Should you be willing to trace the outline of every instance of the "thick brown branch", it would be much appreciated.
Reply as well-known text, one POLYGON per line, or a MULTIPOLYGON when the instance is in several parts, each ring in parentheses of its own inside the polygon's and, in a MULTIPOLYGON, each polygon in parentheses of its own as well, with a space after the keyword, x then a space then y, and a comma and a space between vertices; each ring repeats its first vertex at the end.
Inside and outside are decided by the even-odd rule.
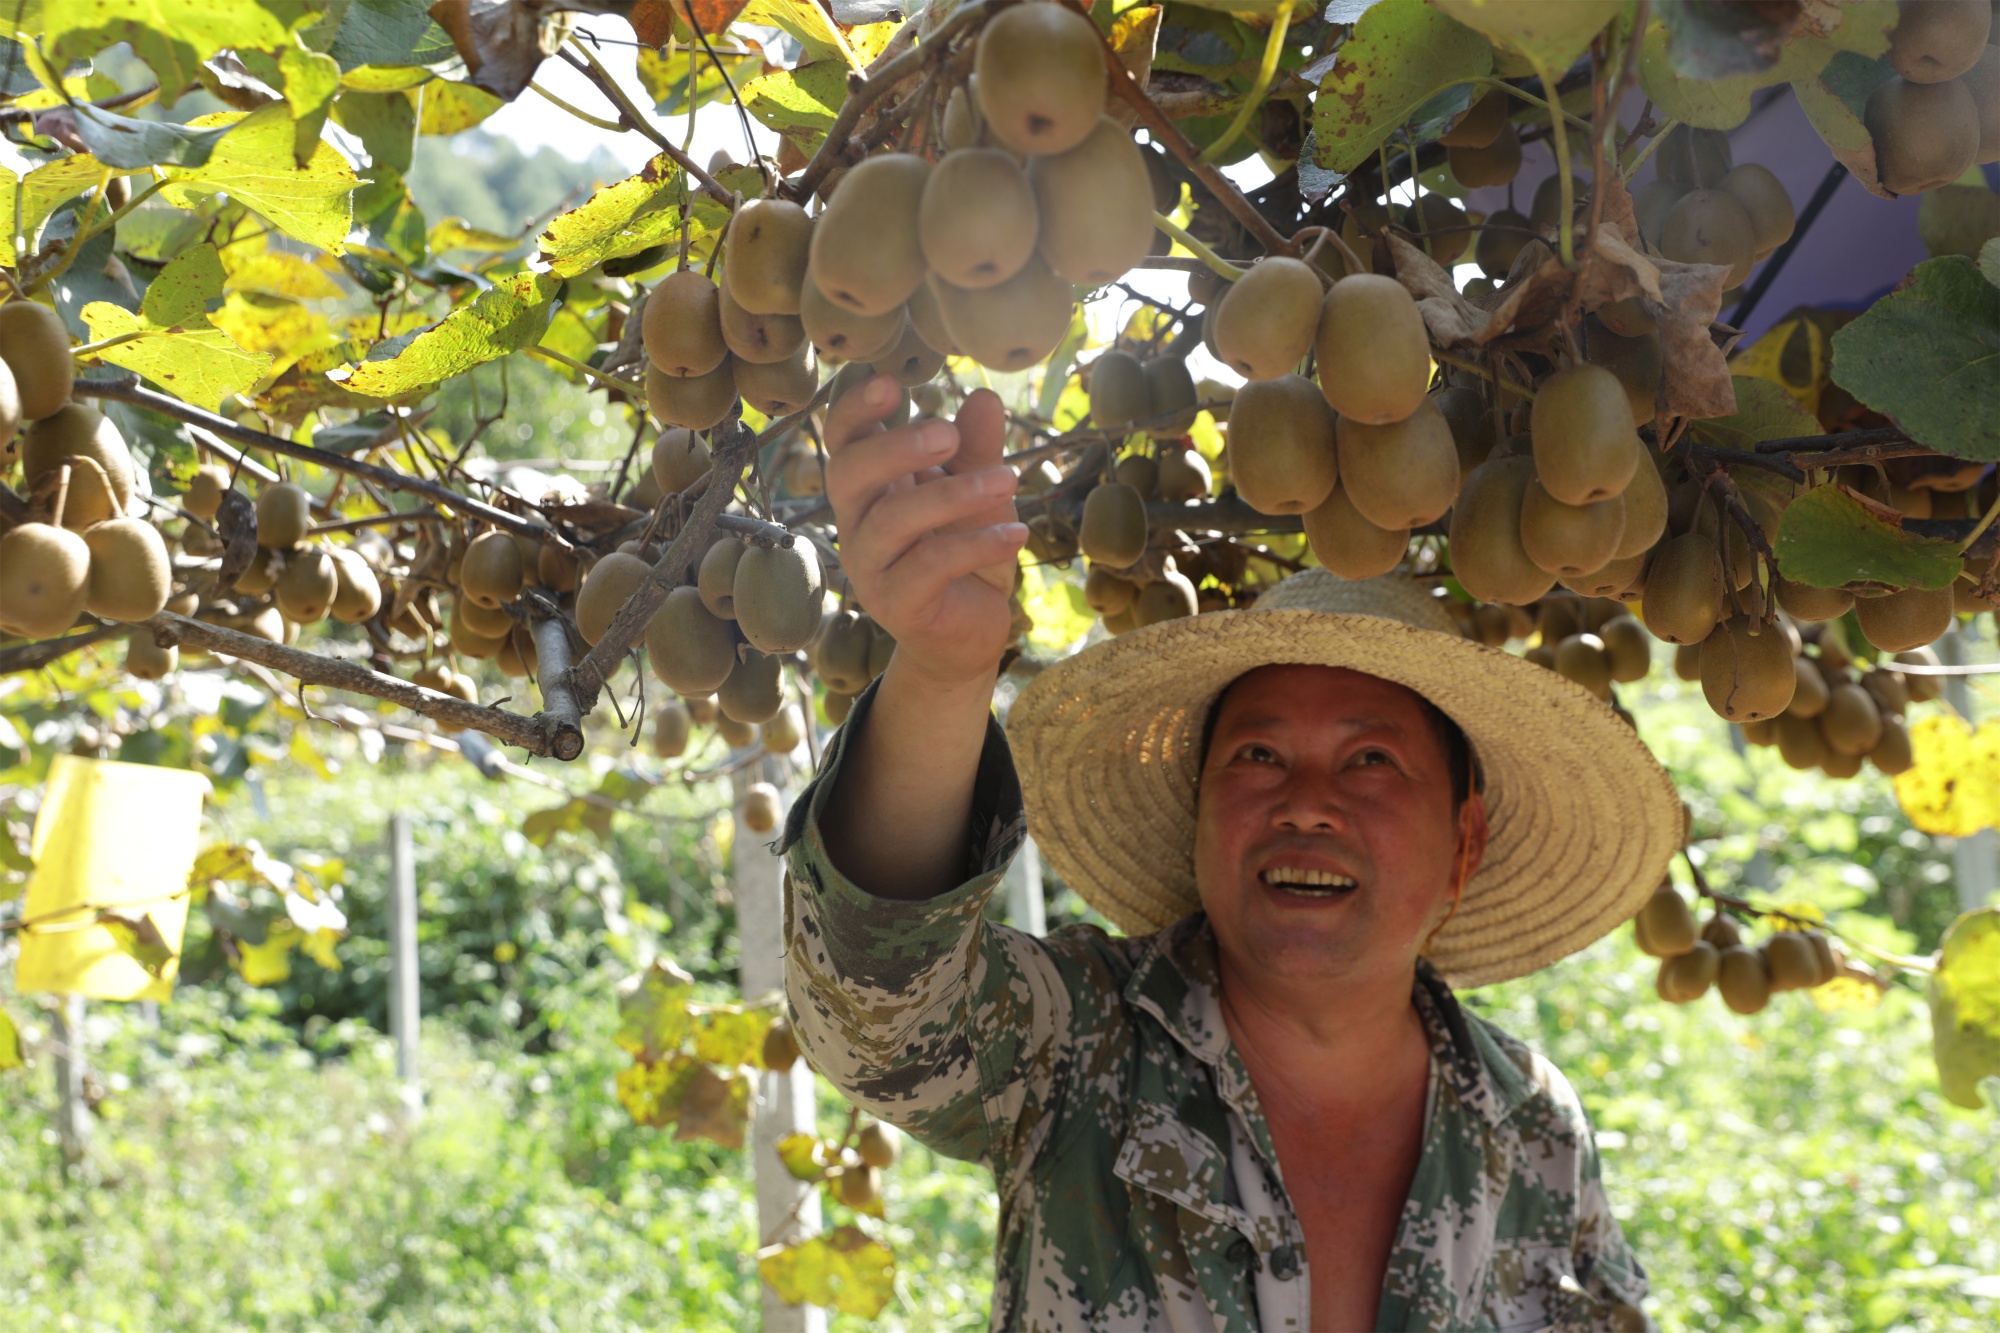
POLYGON ((77 395, 126 402, 199 427, 237 443, 367 479, 384 488, 424 496, 459 513, 520 536, 561 543, 560 536, 530 520, 469 497, 436 482, 242 426, 222 416, 197 408, 131 380, 107 381, 76 381, 77 395))
POLYGON ((361 694, 391 702, 439 722, 480 731, 537 755, 551 755, 558 724, 545 716, 528 717, 446 695, 376 671, 362 664, 323 656, 164 611, 144 624, 162 644, 179 644, 239 658, 294 676, 301 682, 361 694))
POLYGON ((0 676, 40 669, 61 658, 103 641, 126 634, 129 626, 115 625, 97 627, 63 637, 34 642, 0 652, 0 676))
POLYGON ((568 630, 558 608, 536 594, 530 598, 532 634, 537 654, 537 675, 543 706, 539 720, 546 722, 551 734, 549 754, 565 763, 579 757, 583 750, 582 713, 571 682, 571 657, 568 630))

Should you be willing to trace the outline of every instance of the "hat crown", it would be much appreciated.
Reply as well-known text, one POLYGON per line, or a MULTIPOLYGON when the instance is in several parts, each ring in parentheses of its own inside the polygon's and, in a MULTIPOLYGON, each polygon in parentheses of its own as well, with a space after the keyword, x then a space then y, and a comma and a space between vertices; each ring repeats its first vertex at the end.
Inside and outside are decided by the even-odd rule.
POLYGON ((1457 628, 1439 599, 1411 580, 1393 573, 1363 580, 1345 580, 1322 568, 1312 568, 1287 577, 1258 598, 1251 609, 1258 611, 1309 611, 1334 614, 1367 615, 1395 620, 1413 627, 1459 637, 1457 628))

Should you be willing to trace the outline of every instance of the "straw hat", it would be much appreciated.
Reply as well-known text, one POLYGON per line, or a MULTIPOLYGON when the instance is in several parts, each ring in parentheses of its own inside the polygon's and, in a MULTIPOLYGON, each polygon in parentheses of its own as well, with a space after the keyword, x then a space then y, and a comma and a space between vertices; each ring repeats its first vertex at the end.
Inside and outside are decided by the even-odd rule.
POLYGON ((1431 701, 1463 729, 1481 766, 1492 833, 1485 858, 1427 956, 1453 985, 1476 986, 1524 975, 1588 945, 1634 915, 1660 881, 1683 836, 1683 810, 1670 778, 1626 723, 1585 689, 1534 663, 1462 638, 1437 600, 1406 579, 1390 576, 1351 583, 1314 568, 1276 584, 1252 609, 1170 620, 1103 642, 1042 672, 1010 710, 1008 729, 1037 843, 1064 881, 1116 925, 1134 935, 1162 929, 1199 907, 1193 865, 1198 749, 1208 708, 1230 681, 1272 663, 1346 667, 1404 685, 1431 701))

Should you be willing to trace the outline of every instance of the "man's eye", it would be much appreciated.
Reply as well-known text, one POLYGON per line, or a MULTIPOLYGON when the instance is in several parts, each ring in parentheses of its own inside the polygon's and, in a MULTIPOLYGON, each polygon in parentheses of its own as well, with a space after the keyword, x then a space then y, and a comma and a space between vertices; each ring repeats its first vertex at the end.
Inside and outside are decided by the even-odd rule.
POLYGON ((1277 757, 1274 751, 1265 745, 1251 745, 1245 747, 1241 752, 1242 757, 1254 763, 1265 763, 1276 762, 1277 757))
POLYGON ((1392 764, 1393 760, 1386 750, 1372 748, 1361 752, 1356 756, 1355 763, 1363 765, 1392 764))

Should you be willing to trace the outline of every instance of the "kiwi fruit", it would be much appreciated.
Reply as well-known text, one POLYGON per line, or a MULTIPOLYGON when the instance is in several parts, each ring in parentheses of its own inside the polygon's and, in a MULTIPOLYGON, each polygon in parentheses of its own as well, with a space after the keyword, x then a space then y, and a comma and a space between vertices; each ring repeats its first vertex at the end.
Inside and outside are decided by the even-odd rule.
POLYGON ((734 582, 739 561, 748 548, 746 544, 732 537, 725 537, 710 546, 698 566, 697 587, 702 603, 712 615, 725 620, 734 620, 736 616, 734 601, 734 582))
POLYGON ((823 578, 815 546, 801 539, 788 548, 752 546, 740 556, 732 583, 737 627, 750 645, 767 654, 790 654, 810 642, 819 628, 823 578))
POLYGON ((869 673, 871 679, 881 676, 892 659, 896 646, 896 639, 879 624, 870 620, 869 625, 871 636, 869 659, 869 673))
MULTIPOLYGON (((880 1171, 872 1166, 863 1165, 859 1167, 842 1167, 831 1179, 833 1191, 843 1205, 853 1209, 865 1209, 876 1203, 880 1196, 880 1171)), ((1054 7, 1030 4, 1021 8, 1054 7)))
POLYGON ((870 1121, 857 1133, 856 1150, 864 1164, 872 1168, 885 1169, 893 1166, 900 1154, 900 1135, 894 1127, 880 1121, 870 1121))
POLYGON ((1537 566, 1558 578, 1586 575, 1604 567, 1614 557, 1623 533, 1625 518, 1623 497, 1615 496, 1580 506, 1565 504, 1551 497, 1538 481, 1530 485, 1524 497, 1521 518, 1522 548, 1537 566))
POLYGON ((177 670, 179 663, 179 651, 176 646, 160 647, 155 640, 151 631, 142 629, 128 639, 124 667, 128 675, 140 680, 157 681, 177 670))
POLYGON ((208 463, 200 466, 190 481, 188 489, 181 499, 181 506, 186 512, 204 520, 213 520, 219 508, 222 497, 229 488, 230 476, 229 470, 216 463, 208 463))
POLYGON ((719 289, 720 325, 725 346, 738 365, 779 363, 791 358, 804 346, 806 339, 802 320, 794 314, 757 314, 744 310, 731 295, 726 278, 719 289))
POLYGON ((948 152, 977 146, 983 134, 983 126, 977 106, 976 79, 969 77, 966 83, 953 88, 947 98, 942 116, 941 139, 948 152))
POLYGON ((1955 605, 1952 588, 1935 590, 1912 588, 1879 597, 1858 599, 1854 605, 1854 612, 1863 636, 1878 650, 1889 653, 1909 651, 1933 643, 1952 625, 1955 605))
POLYGON ((102 619, 118 621, 147 620, 165 607, 172 583, 169 555, 164 540, 152 525, 140 519, 120 517, 95 524, 82 534, 90 554, 86 610, 102 619))
POLYGON ((673 590, 647 627, 645 638, 649 663, 656 677, 679 695, 703 695, 718 689, 727 679, 737 660, 737 636, 731 623, 710 613, 695 588, 684 586, 673 590))
POLYGON ((1663 179, 1655 179, 1639 189, 1633 197, 1634 216, 1643 240, 1657 249, 1667 215, 1689 187, 1663 179))
POLYGON ((1030 258, 1018 273, 998 285, 981 289, 958 288, 934 276, 929 285, 953 344, 984 366, 1003 372, 1021 371, 1047 357, 1069 332, 1075 298, 1070 284, 1055 274, 1039 254, 1030 258))
POLYGON ((594 564, 583 580, 578 592, 574 609, 576 628, 587 643, 594 646, 602 637, 619 609, 650 575, 653 566, 637 556, 615 551, 594 564))
MULTIPOLYGON (((1941 696, 1943 683, 1940 677, 1928 674, 1904 673, 1891 670, 1888 674, 1902 682, 1909 701, 1919 703, 1933 701, 1941 696)), ((1905 665, 1936 667, 1941 664, 1938 654, 1928 646, 1896 653, 1894 661, 1905 665)))
POLYGON ((1636 920, 1661 958, 1674 957, 1692 950, 1698 941, 1697 924, 1685 901, 1671 883, 1663 882, 1640 909, 1636 920))
POLYGON ((1411 295, 1396 280, 1375 274, 1354 274, 1335 283, 1324 298, 1314 348, 1321 387, 1328 404, 1342 417, 1366 425, 1380 425, 1408 418, 1424 400, 1430 379, 1430 346, 1423 320, 1411 295))
POLYGON ((22 523, 0 537, 0 624, 28 639, 50 638, 69 629, 86 608, 90 593, 91 551, 84 538, 67 529, 39 522, 22 523))
POLYGON ((1449 148, 1484 148, 1492 144, 1510 123, 1511 99, 1505 91, 1495 90, 1478 97, 1450 128, 1436 141, 1449 148))
POLYGON ((1518 132, 1510 121, 1489 145, 1481 146, 1448 146, 1448 160, 1452 173, 1461 185, 1469 189, 1504 186, 1518 176, 1523 160, 1522 146, 1518 132))
POLYGON ((1584 632, 1570 635, 1556 644, 1552 668, 1559 674, 1584 688, 1600 699, 1608 701, 1611 696, 1611 668, 1608 655, 1600 638, 1594 633, 1584 632))
POLYGON ((74 365, 68 333, 60 317, 50 308, 19 297, 0 305, 0 359, 11 373, 19 395, 21 417, 35 422, 52 416, 69 403, 74 377, 74 365))
POLYGON ((1768 256, 1790 239, 1796 229, 1796 215, 1791 198, 1774 173, 1759 163, 1746 163, 1733 167, 1721 180, 1718 188, 1741 203, 1752 220, 1755 252, 1758 258, 1768 256))
POLYGON ((1245 502, 1265 514, 1298 514, 1317 508, 1332 491, 1339 475, 1335 418, 1314 382, 1293 373, 1272 379, 1243 384, 1232 405, 1227 462, 1230 479, 1245 502))
POLYGON ((1874 697, 1858 684, 1843 682, 1833 686, 1829 692, 1826 707, 1816 721, 1829 747, 1839 754, 1858 757, 1866 755, 1880 740, 1882 729, 1882 712, 1874 697))
POLYGON ((1558 577, 1559 585, 1581 596, 1625 602, 1637 601, 1643 588, 1645 556, 1641 554, 1626 558, 1615 558, 1596 570, 1585 574, 1558 577))
POLYGON ((518 545, 508 533, 488 530, 477 537, 467 546, 460 565, 459 586, 465 597, 491 609, 518 598, 524 585, 524 561, 518 545))
POLYGON ((493 660, 503 675, 515 679, 538 677, 538 652, 533 635, 526 627, 515 627, 503 638, 500 647, 493 660))
POLYGON ((1091 366, 1089 396, 1092 424, 1106 429, 1129 428, 1151 416, 1144 366, 1137 357, 1128 352, 1114 348, 1102 354, 1091 366))
POLYGON ((1705 941, 1697 941, 1689 951, 1663 960, 1655 988, 1661 998, 1673 1003, 1689 1003, 1701 997, 1715 981, 1719 970, 1720 951, 1705 941))
POLYGON ((277 605, 287 620, 301 625, 315 622, 327 616, 338 589, 338 577, 332 560, 325 550, 317 548, 301 548, 290 553, 277 577, 273 591, 277 605))
MULTIPOLYGON (((1918 236, 1932 258, 1956 254, 1976 259, 1987 241, 2000 234, 2000 197, 1983 185, 1975 186, 1954 183, 1923 194, 1918 209, 1918 236)), ((2000 65, 2000 50, 1994 50, 1993 59, 2000 65)))
POLYGON ((1472 246, 1472 235, 1467 214, 1446 196, 1427 193, 1414 204, 1403 210, 1399 220, 1402 226, 1418 238, 1422 249, 1447 271, 1461 261, 1472 246))
POLYGON ((231 586, 232 591, 251 596, 260 596, 270 592, 274 586, 282 557, 275 549, 259 546, 249 563, 231 586))
POLYGON ((706 444, 691 430, 679 426, 660 430, 651 451, 651 473, 662 495, 677 494, 689 488, 710 472, 712 460, 706 444))
POLYGON ((1808 989, 1820 984, 1822 967, 1816 951, 1804 932, 1792 930, 1781 930, 1771 936, 1762 947, 1772 993, 1801 989, 1808 989))
POLYGON ((1147 427, 1147 432, 1154 440, 1172 440, 1184 435, 1192 426, 1196 417, 1199 391, 1183 360, 1170 352, 1143 362, 1148 392, 1148 409, 1152 424, 1147 427))
POLYGON ((990 287, 1014 275, 1034 252, 1041 227, 1034 186, 1012 154, 996 148, 962 148, 947 153, 932 170, 922 192, 919 213, 919 235, 925 261, 944 280, 964 289, 990 287))
POLYGON ((1906 771, 1914 765, 1914 754, 1908 733, 1902 721, 1894 716, 1884 716, 1881 736, 1866 757, 1884 775, 1894 777, 1906 771))
POLYGON ((788 755, 796 749, 804 737, 804 724, 796 707, 788 704, 761 727, 760 736, 764 749, 775 755, 788 755))
POLYGON ((1119 569, 1131 567, 1144 555, 1148 538, 1144 497, 1132 486, 1116 481, 1095 486, 1086 496, 1077 538, 1079 550, 1092 562, 1119 569))
POLYGON ((779 657, 749 650, 735 663, 724 682, 714 691, 722 716, 741 724, 761 724, 775 715, 783 704, 781 661, 779 657))
POLYGON ((278 483, 264 486, 256 499, 257 541, 259 546, 274 550, 288 550, 297 546, 304 538, 311 523, 311 497, 303 488, 294 483, 278 483))
POLYGON ((1274 256, 1258 262, 1227 291, 1218 306, 1212 335, 1225 363, 1250 380, 1270 380, 1293 372, 1314 344, 1324 293, 1317 272, 1303 261, 1274 256))
POLYGON ((1157 461, 1147 454, 1135 452, 1120 458, 1113 469, 1113 479, 1137 489, 1146 500, 1159 499, 1159 469, 1157 461))
POLYGON ((1795 687, 1786 711, 1795 716, 1807 719, 1817 718, 1825 712, 1830 700, 1829 686, 1817 666, 1804 657, 1794 656, 1793 663, 1795 687))
POLYGON ((1492 450, 1493 440, 1485 407, 1477 390, 1461 385, 1449 385, 1432 393, 1429 398, 1443 415, 1451 432, 1462 472, 1467 472, 1486 460, 1492 450))
MULTIPOLYGON (((1990 44, 1960 81, 1972 94, 1979 115, 1980 145, 1975 155, 1977 165, 2000 161, 2000 45, 1990 44)), ((1995 33, 2000 35, 2000 13, 1995 13, 1995 33)))
POLYGON ((1520 518, 1525 495, 1535 476, 1533 459, 1520 456, 1491 458, 1466 475, 1451 514, 1449 529, 1450 558, 1454 575, 1469 594, 1481 602, 1524 605, 1544 596, 1554 584, 1553 578, 1533 563, 1522 546, 1520 518))
POLYGON ((1747 277, 1757 255, 1757 231, 1749 211, 1735 196, 1719 189, 1692 189, 1675 203, 1663 222, 1659 249, 1666 258, 1684 263, 1714 265, 1730 269, 1725 288, 1739 286, 1747 277))
POLYGON ((377 572, 355 549, 339 548, 329 552, 334 562, 337 583, 335 596, 330 607, 331 616, 340 623, 357 624, 373 619, 380 611, 383 601, 383 585, 377 572))
MULTIPOLYGON (((916 332, 914 324, 906 322, 898 341, 886 351, 875 356, 870 362, 873 372, 891 374, 904 388, 912 391, 912 405, 915 406, 915 389, 928 385, 944 364, 946 354, 933 348, 916 332)), ((937 405, 941 408, 943 402, 939 393, 937 405)))
POLYGON ((1700 643, 1710 635, 1723 616, 1723 575, 1721 560, 1713 540, 1695 531, 1663 542, 1653 556, 1646 573, 1642 615, 1648 630, 1656 637, 1675 644, 1700 643))
POLYGON ((726 353, 721 363, 708 373, 690 377, 678 377, 666 374, 649 365, 645 380, 648 409, 662 425, 682 427, 697 431, 710 429, 727 417, 737 400, 733 361, 726 353))
POLYGON ((1084 591, 1085 600, 1098 615, 1103 616, 1116 615, 1128 609, 1139 594, 1137 586, 1102 566, 1093 564, 1087 570, 1084 591))
POLYGON ((33 420, 21 439, 23 478, 31 488, 67 460, 88 459, 101 469, 116 509, 103 499, 86 509, 84 497, 75 493, 82 479, 73 474, 71 504, 78 507, 75 517, 66 511, 63 525, 74 529, 131 510, 135 491, 132 456, 115 424, 95 409, 78 403, 64 403, 45 416, 33 420))
POLYGON ((1750 632, 1759 627, 1747 617, 1735 617, 1726 621, 1700 643, 1700 672, 1704 695, 1714 713, 1734 723, 1774 718, 1793 701, 1797 676, 1792 646, 1775 627, 1762 627, 1759 633, 1750 632))
POLYGON ((727 236, 728 263, 724 271, 724 284, 730 297, 744 311, 754 315, 796 316, 805 279, 812 233, 812 221, 801 205, 780 199, 750 199, 739 205, 730 221, 727 236))
POLYGON ((817 284, 809 280, 801 298, 801 324, 807 338, 820 356, 830 361, 866 361, 894 346, 901 337, 906 321, 902 309, 893 309, 878 315, 863 316, 833 303, 821 293, 817 284))
POLYGON ((1981 149, 1981 111, 1970 89, 1959 79, 1936 83, 1919 83, 1893 76, 1876 87, 1868 97, 1863 118, 1875 150, 1877 174, 1883 186, 1895 194, 1917 193, 1951 184, 1972 166, 1981 149))
POLYGON ((1614 554, 1614 560, 1641 558, 1658 544, 1667 529, 1668 495, 1657 468, 1648 460, 1635 469, 1632 480, 1620 497, 1624 505, 1625 523, 1623 533, 1614 554))
POLYGON ((1160 497, 1168 503, 1181 504, 1208 498, 1212 484, 1212 473, 1206 459, 1193 449, 1175 445, 1167 445, 1162 448, 1158 463, 1160 497))
POLYGON ((1586 360, 1611 372, 1618 380, 1630 405, 1635 427, 1651 424, 1655 420, 1657 397, 1663 374, 1663 351, 1656 331, 1628 337, 1613 331, 1595 315, 1585 322, 1586 360))
POLYGON ((720 299, 715 283, 696 269, 682 269, 663 278, 649 293, 642 312, 642 338, 651 366, 663 375, 678 378, 705 376, 714 371, 729 354, 720 323, 720 299))
POLYGON ((1814 623, 1838 619, 1855 606, 1855 596, 1844 588, 1825 589, 1790 581, 1778 574, 1775 578, 1774 590, 1779 606, 1795 621, 1814 623))
POLYGON ((1142 152, 1125 129, 1111 118, 1101 116, 1088 135, 1074 147, 1057 155, 1034 157, 1029 169, 1040 217, 1038 249, 1053 273, 1078 286, 1099 287, 1119 278, 1148 255, 1154 233, 1149 177, 1142 152))
POLYGON ((1199 600, 1192 581, 1170 566, 1159 578, 1141 587, 1130 611, 1139 628, 1169 620, 1197 615, 1199 600))
POLYGON ((470 634, 483 639, 504 639, 514 627, 513 617, 503 608, 483 604, 462 595, 454 601, 454 620, 463 625, 470 634))
POLYGON ((1086 140, 1102 117, 1106 87, 1103 43, 1093 23, 1076 12, 1054 4, 1026 4, 1004 10, 985 24, 975 49, 972 77, 979 123, 1006 147, 1022 155, 1050 155, 1064 153, 1086 140))
POLYGON ((1358 512, 1378 527, 1390 530, 1420 527, 1441 517, 1451 506, 1461 483, 1458 454, 1448 423, 1435 403, 1425 397, 1407 418, 1382 425, 1368 425, 1343 417, 1337 421, 1338 480, 1358 512))
POLYGON ((870 659, 874 644, 874 634, 869 621, 851 609, 833 614, 821 630, 813 655, 814 668, 830 690, 850 695, 859 694, 873 677, 870 659))
POLYGON ((1885 716, 1891 715, 1901 717, 1906 711, 1912 699, 1901 674, 1885 668, 1877 668, 1864 672, 1859 683, 1876 701, 1885 716))
POLYGON ((1727 1007, 1739 1014, 1747 1015, 1759 1012, 1768 1005, 1771 992, 1771 978, 1763 954, 1739 944, 1721 947, 1717 967, 1716 988, 1727 1007))
POLYGON ((735 390, 748 405, 773 420, 798 412, 810 404, 817 390, 819 381, 809 348, 801 346, 793 355, 783 361, 762 364, 738 361, 734 370, 735 390))
POLYGON ((1621 613, 1606 620, 1596 631, 1609 660, 1612 680, 1621 683, 1636 683, 1647 675, 1651 666, 1651 638, 1637 619, 1628 614, 1621 613))
POLYGON ((1958 78, 1970 69, 1984 49, 1992 32, 1993 12, 1989 0, 1906 0, 1900 4, 1897 22, 1891 33, 1887 61, 1903 78, 1917 84, 1935 84, 1958 78))
POLYGON ((692 733, 692 720, 686 706, 671 700, 658 706, 655 712, 652 735, 654 755, 663 760, 678 758, 686 752, 692 733))
POLYGON ((1656 177, 1686 189, 1715 189, 1733 167, 1733 155, 1727 135, 1723 131, 1679 125, 1670 130, 1656 152, 1656 177))
POLYGON ((919 233, 920 204, 932 168, 923 158, 906 152, 876 155, 853 167, 812 231, 808 277, 832 303, 862 316, 882 316, 901 308, 925 277, 925 261, 919 233))
POLYGON ((774 1019, 767 1029, 762 1042, 760 1057, 763 1068, 782 1073, 791 1070, 801 1057, 801 1052, 788 1020, 781 1016, 774 1019))
POLYGON ((1503 208, 1489 215, 1474 244, 1474 260, 1486 276, 1496 281, 1506 279, 1519 255, 1532 238, 1517 231, 1500 228, 1532 229, 1532 220, 1514 209, 1503 208))
MULTIPOLYGON (((1530 219, 1536 229, 1546 235, 1556 230, 1561 207, 1560 175, 1553 174, 1542 180, 1537 187, 1530 206, 1530 219)), ((1573 203, 1574 215, 1586 214, 1588 210, 1590 182, 1584 177, 1573 175, 1573 203)))
POLYGON ((1632 410, 1624 387, 1610 370, 1586 362, 1556 372, 1540 385, 1531 408, 1531 435, 1537 475, 1551 496, 1565 504, 1581 505, 1620 494, 1626 489, 1644 457, 1632 420, 1632 410))

